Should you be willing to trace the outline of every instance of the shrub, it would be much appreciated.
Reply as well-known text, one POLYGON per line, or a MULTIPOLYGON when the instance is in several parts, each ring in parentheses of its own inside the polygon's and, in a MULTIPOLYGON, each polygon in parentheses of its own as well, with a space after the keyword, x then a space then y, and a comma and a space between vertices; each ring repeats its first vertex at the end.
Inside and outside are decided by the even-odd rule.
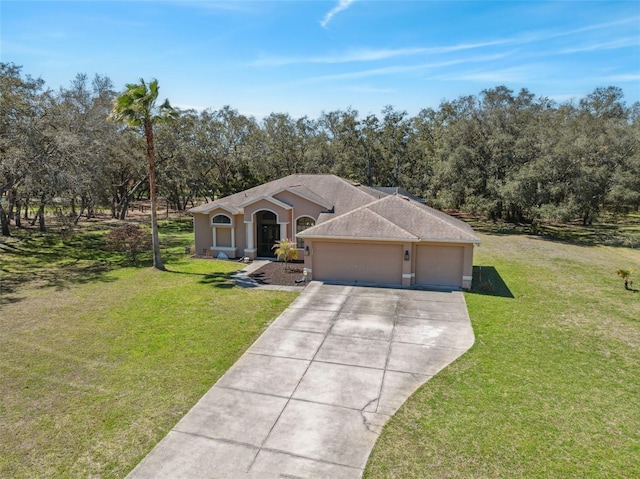
POLYGON ((138 254, 151 248, 152 242, 150 232, 146 229, 142 228, 138 225, 132 224, 128 224, 123 226, 115 228, 106 235, 106 244, 108 249, 112 251, 124 252, 132 263, 137 263, 138 254))

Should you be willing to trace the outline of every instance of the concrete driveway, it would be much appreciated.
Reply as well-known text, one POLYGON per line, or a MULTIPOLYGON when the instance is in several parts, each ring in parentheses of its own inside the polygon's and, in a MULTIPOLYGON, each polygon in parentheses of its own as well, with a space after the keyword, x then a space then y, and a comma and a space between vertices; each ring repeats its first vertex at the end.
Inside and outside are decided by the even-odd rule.
POLYGON ((462 293, 391 289, 332 285, 312 282, 233 366, 128 476, 132 479, 151 478, 261 478, 360 478, 372 448, 384 424, 418 387, 469 349, 475 340, 462 293))

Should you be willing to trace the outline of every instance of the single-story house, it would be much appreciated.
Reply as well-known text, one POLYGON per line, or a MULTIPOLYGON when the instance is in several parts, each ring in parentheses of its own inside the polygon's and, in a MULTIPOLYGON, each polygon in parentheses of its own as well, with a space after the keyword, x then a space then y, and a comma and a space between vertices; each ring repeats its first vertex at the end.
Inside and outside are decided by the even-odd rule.
POLYGON ((215 257, 221 252, 232 258, 274 257, 273 245, 280 239, 287 238, 296 243, 299 256, 308 272, 307 279, 366 284, 460 288, 470 289, 472 277, 473 247, 481 242, 470 226, 461 221, 398 192, 367 187, 332 175, 315 175, 295 174, 237 193, 191 209, 194 221, 195 246, 198 253, 215 257))

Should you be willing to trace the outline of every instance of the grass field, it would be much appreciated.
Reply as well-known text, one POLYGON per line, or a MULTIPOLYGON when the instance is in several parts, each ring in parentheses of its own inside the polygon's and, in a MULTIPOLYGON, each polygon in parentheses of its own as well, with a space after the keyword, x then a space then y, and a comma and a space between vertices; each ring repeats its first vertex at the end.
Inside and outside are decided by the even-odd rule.
MULTIPOLYGON (((185 258, 183 247, 193 241, 189 219, 163 223, 163 254, 170 273, 161 273, 148 268, 148 255, 138 267, 127 266, 122 255, 104 251, 104 223, 85 226, 81 234, 62 241, 57 235, 25 234, 0 242, 0 477, 123 477, 157 442, 235 360, 269 322, 295 297, 292 293, 241 290, 228 277, 237 264, 185 258)), ((576 478, 640 478, 640 292, 625 291, 616 270, 634 268, 640 272, 639 226, 637 219, 629 223, 605 225, 587 229, 576 226, 545 227, 544 237, 528 236, 525 231, 477 224, 484 244, 476 250, 474 289, 466 298, 476 337, 475 347, 417 391, 388 423, 374 449, 364 477, 371 478, 571 477, 576 478)), ((636 289, 640 288, 640 273, 636 274, 636 289)))
MULTIPOLYGON (((623 282, 614 272, 620 268, 640 270, 640 249, 600 246, 590 239, 600 233, 577 228, 563 227, 561 242, 555 233, 545 239, 519 234, 482 234, 483 245, 476 250, 475 263, 484 274, 479 293, 465 294, 477 341, 470 351, 422 387, 388 423, 375 447, 365 474, 365 478, 530 478, 534 477, 565 478, 640 478, 640 292, 624 291, 623 282)), ((629 242, 637 241, 637 224, 624 226, 629 242)), ((606 234, 616 238, 619 230, 611 228, 606 234)), ((636 289, 640 286, 640 276, 636 273, 636 289)))
POLYGON ((0 243, 0 375, 0 478, 37 477, 91 477, 116 478, 125 476, 233 363, 273 318, 296 296, 292 293, 244 290, 235 286, 228 275, 240 267, 237 263, 187 259, 183 247, 192 241, 190 219, 180 222, 167 222, 162 229, 163 256, 170 273, 158 272, 149 267, 127 267, 121 255, 104 251, 103 224, 85 227, 81 235, 62 241, 54 235, 17 233, 17 237, 0 243))

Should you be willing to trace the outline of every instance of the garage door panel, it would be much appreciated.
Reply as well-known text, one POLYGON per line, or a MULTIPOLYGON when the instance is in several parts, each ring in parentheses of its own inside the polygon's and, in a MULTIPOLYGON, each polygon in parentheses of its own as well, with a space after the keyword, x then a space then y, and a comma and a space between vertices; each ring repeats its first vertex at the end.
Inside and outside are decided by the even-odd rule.
POLYGON ((389 284, 401 284, 402 272, 402 246, 386 244, 366 244, 319 242, 313 245, 313 277, 318 280, 389 284))
POLYGON ((416 284, 453 287, 462 287, 462 281, 464 258, 464 248, 460 246, 420 245, 417 247, 416 264, 416 284))

